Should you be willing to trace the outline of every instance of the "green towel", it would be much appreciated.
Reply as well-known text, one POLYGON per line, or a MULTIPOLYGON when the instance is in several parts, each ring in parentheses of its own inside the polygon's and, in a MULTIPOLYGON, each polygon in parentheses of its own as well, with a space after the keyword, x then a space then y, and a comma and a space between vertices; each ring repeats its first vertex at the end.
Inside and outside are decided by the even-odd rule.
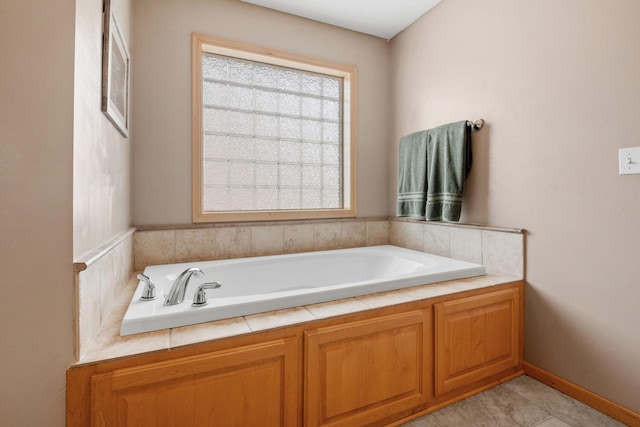
POLYGON ((397 216, 425 218, 426 191, 427 176, 426 161, 427 143, 428 131, 421 131, 400 138, 399 155, 398 187, 397 216))
POLYGON ((440 220, 449 221, 459 221, 462 205, 462 199, 465 180, 470 171, 472 162, 470 128, 465 120, 433 128, 428 131, 427 150, 426 156, 427 184, 426 207, 425 220, 436 221, 440 220))
POLYGON ((459 221, 461 211, 464 183, 472 164, 470 128, 465 120, 414 133, 401 138, 399 150, 397 217, 416 217, 434 221, 459 221))

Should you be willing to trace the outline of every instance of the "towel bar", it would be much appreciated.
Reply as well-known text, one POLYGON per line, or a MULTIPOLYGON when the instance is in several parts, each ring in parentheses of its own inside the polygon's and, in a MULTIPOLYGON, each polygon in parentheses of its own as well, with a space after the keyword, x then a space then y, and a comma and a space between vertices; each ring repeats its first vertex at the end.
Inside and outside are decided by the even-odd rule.
POLYGON ((472 131, 479 131, 484 125, 484 120, 482 119, 477 119, 473 121, 467 121, 467 125, 471 127, 472 129, 472 131))

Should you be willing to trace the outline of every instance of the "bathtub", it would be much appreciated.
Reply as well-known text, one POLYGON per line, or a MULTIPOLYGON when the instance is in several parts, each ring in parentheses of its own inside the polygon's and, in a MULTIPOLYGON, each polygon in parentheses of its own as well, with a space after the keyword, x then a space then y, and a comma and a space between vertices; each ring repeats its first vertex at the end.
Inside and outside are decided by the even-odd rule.
POLYGON ((388 245, 370 247, 248 258, 150 266, 144 269, 144 274, 151 278, 156 285, 157 297, 154 301, 140 301, 144 286, 140 281, 121 324, 121 336, 188 325, 286 308, 301 306, 408 287, 471 277, 486 274, 484 266, 388 245), (164 296, 180 273, 190 267, 199 267, 204 273, 204 277, 192 277, 187 289, 184 301, 178 305, 163 306, 164 296), (214 281, 223 284, 219 289, 207 290, 208 305, 197 307, 191 306, 196 287, 200 284, 214 281))

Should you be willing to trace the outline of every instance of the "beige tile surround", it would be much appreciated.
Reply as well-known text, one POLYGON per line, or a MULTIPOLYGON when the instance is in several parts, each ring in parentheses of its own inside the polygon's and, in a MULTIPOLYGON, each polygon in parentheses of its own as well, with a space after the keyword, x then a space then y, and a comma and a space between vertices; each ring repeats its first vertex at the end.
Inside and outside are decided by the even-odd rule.
POLYGON ((170 227, 142 227, 137 231, 131 228, 75 264, 77 296, 76 355, 80 363, 167 348, 261 330, 439 295, 524 278, 524 230, 419 221, 392 218, 386 219, 368 219, 252 224, 228 224, 216 226, 170 227), (446 287, 426 286, 279 311, 126 337, 119 337, 119 325, 137 281, 131 273, 143 270, 147 265, 302 252, 389 244, 483 264, 487 267, 488 276, 446 283, 446 287))
POLYGON ((504 228, 474 225, 395 219, 390 221, 390 244, 470 262, 483 264, 489 273, 504 274, 524 278, 525 261, 524 248, 525 231, 521 229, 504 228))
POLYGON ((358 219, 315 222, 302 222, 254 224, 227 224, 216 226, 192 228, 170 227, 140 227, 134 236, 134 270, 142 270, 149 265, 247 257, 252 256, 272 255, 390 244, 390 227, 388 219, 358 219))
POLYGON ((100 328, 111 314, 115 303, 131 278, 133 271, 133 235, 136 228, 130 228, 95 250, 74 261, 76 304, 75 328, 76 332, 75 347, 75 355, 78 360, 84 355, 91 344, 100 328))

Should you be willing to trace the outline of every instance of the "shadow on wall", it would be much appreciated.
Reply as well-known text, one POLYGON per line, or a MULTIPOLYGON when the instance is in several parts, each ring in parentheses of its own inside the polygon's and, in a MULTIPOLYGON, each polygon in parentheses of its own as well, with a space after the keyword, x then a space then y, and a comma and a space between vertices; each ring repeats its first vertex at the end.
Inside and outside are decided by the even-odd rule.
POLYGON ((463 208, 461 222, 468 223, 487 224, 489 216, 488 208, 489 184, 489 137, 491 129, 490 124, 485 121, 485 124, 481 130, 472 134, 472 150, 473 160, 471 172, 465 184, 463 200, 463 208))

